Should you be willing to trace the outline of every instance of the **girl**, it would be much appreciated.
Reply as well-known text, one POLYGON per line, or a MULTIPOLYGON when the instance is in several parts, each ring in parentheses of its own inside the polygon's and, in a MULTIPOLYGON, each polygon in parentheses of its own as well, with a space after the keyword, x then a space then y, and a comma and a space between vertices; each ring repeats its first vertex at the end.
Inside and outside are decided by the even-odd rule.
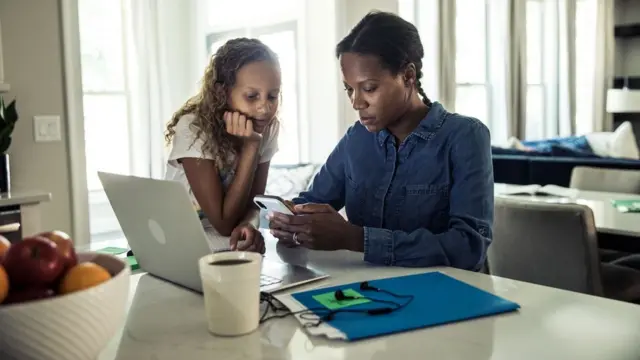
POLYGON ((374 12, 364 17, 337 46, 336 53, 341 67, 345 91, 360 119, 345 134, 314 179, 310 188, 295 199, 297 215, 272 214, 270 225, 273 234, 286 243, 326 250, 344 249, 361 252, 365 261, 380 265, 421 267, 442 265, 472 270, 482 270, 492 235, 493 211, 493 175, 489 130, 477 119, 449 112, 440 103, 430 101, 421 87, 423 48, 416 26, 391 13, 374 12), (346 205, 347 221, 336 212, 346 205))
POLYGON ((257 227, 258 212, 252 201, 253 197, 265 191, 270 161, 278 149, 277 140, 279 124, 276 118, 279 102, 281 82, 281 72, 276 54, 257 39, 238 38, 228 41, 213 55, 204 75, 200 92, 187 101, 174 115, 167 128, 166 138, 171 147, 168 162, 166 179, 181 181, 187 188, 209 237, 213 241, 212 250, 230 247, 234 249, 253 251, 264 253, 264 241, 257 227), (229 241, 220 239, 220 235, 225 237, 230 236, 229 241))

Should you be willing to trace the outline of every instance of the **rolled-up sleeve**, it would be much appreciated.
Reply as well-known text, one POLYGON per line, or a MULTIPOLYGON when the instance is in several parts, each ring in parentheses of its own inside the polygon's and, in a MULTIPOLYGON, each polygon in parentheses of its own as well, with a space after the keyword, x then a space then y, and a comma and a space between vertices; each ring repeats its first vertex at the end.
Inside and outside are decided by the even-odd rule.
POLYGON ((440 233, 434 233, 423 227, 412 232, 396 231, 380 228, 364 227, 364 260, 376 264, 415 267, 438 266, 448 266, 476 271, 482 268, 492 236, 494 199, 493 170, 491 156, 490 133, 486 126, 476 120, 470 120, 453 135, 451 148, 452 183, 450 193, 450 209, 448 229, 440 233))

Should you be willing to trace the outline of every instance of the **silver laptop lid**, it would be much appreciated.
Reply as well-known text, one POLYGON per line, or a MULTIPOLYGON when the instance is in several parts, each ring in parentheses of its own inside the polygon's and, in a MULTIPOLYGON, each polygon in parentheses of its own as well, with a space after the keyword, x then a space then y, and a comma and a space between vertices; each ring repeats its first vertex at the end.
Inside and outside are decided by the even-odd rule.
POLYGON ((131 248, 141 268, 150 273, 161 278, 198 291, 202 290, 197 259, 211 252, 204 230, 191 202, 186 189, 181 183, 175 181, 152 179, 101 172, 97 172, 109 201, 131 248))

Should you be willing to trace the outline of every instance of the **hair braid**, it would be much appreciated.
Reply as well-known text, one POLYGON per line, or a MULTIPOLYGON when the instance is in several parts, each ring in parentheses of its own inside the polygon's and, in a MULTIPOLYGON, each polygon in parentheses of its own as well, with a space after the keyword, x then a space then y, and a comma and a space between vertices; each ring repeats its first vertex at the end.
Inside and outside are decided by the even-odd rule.
POLYGON ((422 87, 421 80, 423 74, 421 69, 417 69, 416 80, 416 85, 418 93, 422 98, 423 103, 428 106, 431 106, 432 104, 431 100, 428 98, 425 92, 422 87))

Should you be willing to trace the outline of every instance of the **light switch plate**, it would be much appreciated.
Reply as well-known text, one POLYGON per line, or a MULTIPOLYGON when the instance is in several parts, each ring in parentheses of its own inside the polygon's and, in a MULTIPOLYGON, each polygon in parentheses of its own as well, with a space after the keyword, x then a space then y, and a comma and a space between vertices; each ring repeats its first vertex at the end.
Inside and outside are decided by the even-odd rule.
POLYGON ((59 116, 34 116, 34 137, 36 142, 46 142, 61 141, 61 125, 59 116))

